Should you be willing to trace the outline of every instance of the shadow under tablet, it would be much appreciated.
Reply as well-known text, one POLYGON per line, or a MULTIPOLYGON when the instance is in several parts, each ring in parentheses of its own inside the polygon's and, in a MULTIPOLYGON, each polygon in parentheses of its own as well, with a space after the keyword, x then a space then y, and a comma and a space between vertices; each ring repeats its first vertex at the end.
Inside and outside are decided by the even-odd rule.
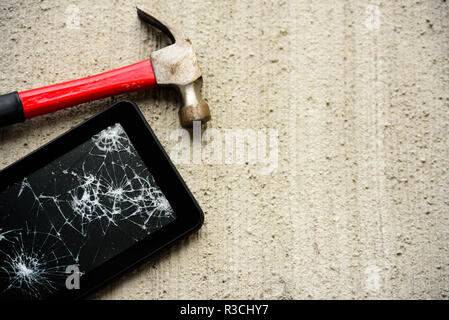
MULTIPOLYGON (((41 299, 46 298, 65 288, 67 277, 67 267, 75 265, 81 271, 81 279, 94 270, 154 233, 177 220, 177 214, 120 122, 115 122, 113 117, 107 117, 108 125, 69 151, 49 162, 45 165, 0 189, 0 298, 22 298, 41 299)), ((130 265, 138 261, 134 257, 129 260, 130 265)), ((116 270, 115 275, 122 270, 116 270)))

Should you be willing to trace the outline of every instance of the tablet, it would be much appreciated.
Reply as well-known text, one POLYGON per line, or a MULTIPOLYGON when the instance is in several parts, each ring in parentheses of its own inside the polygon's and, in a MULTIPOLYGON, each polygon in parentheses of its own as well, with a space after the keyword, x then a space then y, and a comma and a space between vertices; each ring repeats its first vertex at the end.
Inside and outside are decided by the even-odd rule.
POLYGON ((80 298, 169 245, 199 228, 203 222, 203 213, 136 105, 130 102, 124 101, 116 104, 0 172, 0 298, 19 299, 80 298))

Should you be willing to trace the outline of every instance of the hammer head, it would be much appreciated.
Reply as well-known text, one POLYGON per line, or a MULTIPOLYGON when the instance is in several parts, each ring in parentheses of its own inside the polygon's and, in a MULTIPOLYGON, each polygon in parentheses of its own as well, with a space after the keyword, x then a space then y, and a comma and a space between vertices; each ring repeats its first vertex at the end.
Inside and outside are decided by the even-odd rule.
POLYGON ((170 25, 141 8, 137 8, 138 15, 141 20, 155 27, 165 33, 172 40, 173 44, 152 53, 151 60, 156 79, 158 85, 162 85, 171 86, 177 88, 181 95, 182 101, 182 105, 179 111, 180 122, 183 127, 192 127, 194 121, 201 121, 201 123, 205 123, 211 119, 209 107, 207 103, 202 97, 201 93, 202 81, 202 77, 191 42, 180 30, 170 25))

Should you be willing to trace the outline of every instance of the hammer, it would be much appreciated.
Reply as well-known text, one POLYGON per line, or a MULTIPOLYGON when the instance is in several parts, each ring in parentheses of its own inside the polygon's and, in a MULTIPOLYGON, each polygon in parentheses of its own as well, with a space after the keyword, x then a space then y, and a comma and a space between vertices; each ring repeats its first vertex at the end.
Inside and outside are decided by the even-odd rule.
POLYGON ((179 111, 180 124, 184 127, 192 127, 193 121, 200 121, 204 124, 211 119, 209 107, 201 95, 202 77, 191 42, 181 31, 144 10, 137 8, 138 17, 144 22, 148 23, 166 34, 171 40, 173 44, 152 53, 149 59, 121 68, 80 79, 20 92, 14 92, 0 96, 0 127, 24 121, 31 118, 90 101, 130 92, 154 88, 158 85, 176 87, 182 97, 182 105, 179 111))

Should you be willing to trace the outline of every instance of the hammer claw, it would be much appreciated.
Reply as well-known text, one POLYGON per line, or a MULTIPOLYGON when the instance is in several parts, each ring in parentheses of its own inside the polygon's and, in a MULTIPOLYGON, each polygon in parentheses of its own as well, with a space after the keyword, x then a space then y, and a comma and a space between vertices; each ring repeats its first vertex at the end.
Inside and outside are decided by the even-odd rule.
POLYGON ((170 38, 173 43, 175 42, 175 38, 171 31, 170 30, 165 24, 161 22, 161 19, 156 18, 154 15, 138 7, 136 7, 138 16, 140 20, 149 24, 158 29, 164 33, 170 38))

